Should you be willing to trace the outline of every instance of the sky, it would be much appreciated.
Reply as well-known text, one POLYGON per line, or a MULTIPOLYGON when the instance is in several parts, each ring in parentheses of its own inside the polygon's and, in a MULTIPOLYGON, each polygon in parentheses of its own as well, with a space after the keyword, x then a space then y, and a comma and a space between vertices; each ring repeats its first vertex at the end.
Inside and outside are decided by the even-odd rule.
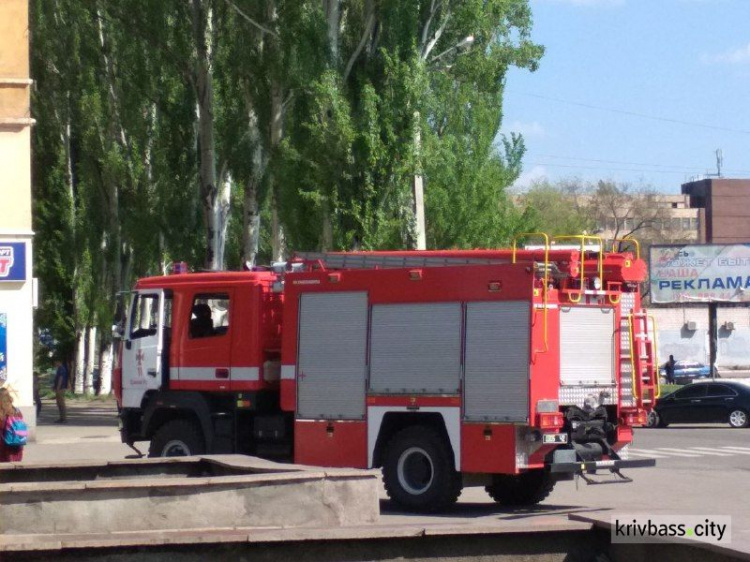
POLYGON ((527 148, 523 172, 514 187, 521 192, 538 179, 561 180, 577 178, 587 182, 602 179, 667 193, 680 193, 680 184, 716 171, 716 149, 723 151, 723 177, 750 178, 750 0, 530 0, 534 21, 532 39, 547 49, 536 73, 514 68, 508 73, 504 101, 502 133, 521 132, 527 148))

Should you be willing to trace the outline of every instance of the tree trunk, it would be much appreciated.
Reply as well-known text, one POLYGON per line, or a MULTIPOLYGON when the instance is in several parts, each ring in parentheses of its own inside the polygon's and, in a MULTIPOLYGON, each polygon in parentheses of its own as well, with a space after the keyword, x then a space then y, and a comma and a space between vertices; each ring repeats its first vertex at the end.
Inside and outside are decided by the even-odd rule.
POLYGON ((323 0, 323 7, 325 12, 327 27, 327 35, 332 62, 332 67, 337 68, 339 57, 340 18, 341 16, 341 0, 323 0))
MULTIPOLYGON (((286 251, 285 246, 283 229, 280 221, 279 212, 279 187, 273 172, 269 176, 269 181, 271 189, 271 199, 272 261, 280 261, 284 260, 286 251)), ((277 78, 273 78, 271 85, 271 105, 270 144, 272 153, 277 150, 283 136, 283 95, 281 85, 277 78)))
POLYGON ((94 369, 96 356, 97 340, 97 328, 94 321, 94 325, 90 326, 87 331, 87 350, 85 374, 84 385, 84 392, 86 395, 90 395, 94 393, 94 369))
POLYGON ((99 361, 100 383, 99 395, 106 396, 110 394, 112 390, 112 377, 113 361, 114 345, 112 341, 106 341, 103 332, 100 336, 100 348, 99 361))
POLYGON ((214 34, 212 9, 209 0, 192 0, 192 9, 194 38, 196 49, 196 66, 195 70, 198 122, 200 196, 203 207, 203 218, 206 231, 206 255, 205 266, 211 270, 219 269, 219 258, 214 251, 219 245, 217 239, 220 235, 220 226, 216 222, 217 217, 216 208, 218 200, 218 192, 216 182, 214 127, 213 77, 212 58, 214 34))
POLYGON ((257 184, 256 179, 253 174, 246 183, 243 210, 243 262, 250 267, 256 266, 256 262, 259 244, 260 226, 260 214, 257 195, 257 184))
POLYGON ((85 390, 84 380, 85 374, 86 335, 87 331, 85 326, 76 331, 76 351, 73 371, 75 379, 74 387, 76 394, 84 394, 85 390))
POLYGON ((231 201, 231 189, 232 183, 231 176, 225 167, 220 177, 220 187, 214 209, 214 221, 217 234, 214 238, 214 245, 215 265, 217 270, 224 270, 224 253, 228 223, 231 201))
POLYGON ((245 102, 248 109, 248 133, 253 150, 252 157, 252 171, 246 182, 243 204, 243 233, 242 254, 243 262, 251 267, 256 265, 260 232, 260 213, 258 197, 258 193, 266 171, 267 161, 263 147, 257 114, 254 109, 250 94, 246 89, 245 94, 245 102))

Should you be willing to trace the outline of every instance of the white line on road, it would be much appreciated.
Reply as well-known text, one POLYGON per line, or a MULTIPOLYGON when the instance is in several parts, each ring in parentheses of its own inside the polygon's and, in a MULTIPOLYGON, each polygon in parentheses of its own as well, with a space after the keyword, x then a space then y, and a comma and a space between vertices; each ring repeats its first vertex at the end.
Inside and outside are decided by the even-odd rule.
POLYGON ((661 454, 656 452, 643 449, 636 450, 629 450, 628 455, 636 456, 640 457, 663 458, 668 458, 668 455, 661 453, 661 454))
POLYGON ((684 449, 670 448, 657 448, 656 451, 659 452, 663 452, 672 456, 676 456, 690 458, 698 458, 703 455, 699 454, 686 452, 684 449))
POLYGON ((706 447, 692 447, 688 450, 695 451, 699 453, 716 456, 732 456, 737 453, 727 451, 723 451, 719 449, 712 448, 706 447))
POLYGON ((722 449, 727 449, 731 450, 742 451, 750 453, 750 447, 745 447, 727 446, 723 446, 722 449))

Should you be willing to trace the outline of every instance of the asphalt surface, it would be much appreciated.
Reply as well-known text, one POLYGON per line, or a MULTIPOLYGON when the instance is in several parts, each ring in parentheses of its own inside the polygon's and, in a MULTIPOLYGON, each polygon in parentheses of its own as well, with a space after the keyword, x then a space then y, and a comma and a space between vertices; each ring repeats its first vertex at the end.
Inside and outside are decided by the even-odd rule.
MULTIPOLYGON (((433 516, 419 516, 397 512, 382 493, 382 525, 430 524, 439 525, 493 525, 499 523, 541 525, 555 517, 577 514, 608 521, 613 517, 627 514, 732 515, 732 546, 750 553, 750 509, 746 506, 750 493, 750 429, 733 429, 725 425, 676 425, 662 429, 637 429, 630 452, 631 458, 657 458, 657 467, 629 470, 625 475, 634 478, 632 483, 607 485, 586 485, 583 481, 558 483, 551 495, 539 506, 523 510, 508 510, 494 503, 482 488, 466 488, 457 505, 445 513, 433 516)), ((69 405, 68 424, 53 424, 58 415, 53 401, 45 401, 36 432, 37 441, 26 446, 24 461, 117 460, 132 456, 134 452, 119 441, 114 401, 72 401, 69 405)))

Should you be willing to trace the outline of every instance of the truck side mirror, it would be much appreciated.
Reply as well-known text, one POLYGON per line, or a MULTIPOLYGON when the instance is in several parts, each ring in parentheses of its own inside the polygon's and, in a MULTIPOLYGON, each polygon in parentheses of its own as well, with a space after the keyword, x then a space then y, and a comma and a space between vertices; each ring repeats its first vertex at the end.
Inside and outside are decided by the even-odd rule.
POLYGON ((124 334, 124 330, 122 325, 118 324, 113 324, 112 327, 112 337, 118 339, 123 339, 124 334))

